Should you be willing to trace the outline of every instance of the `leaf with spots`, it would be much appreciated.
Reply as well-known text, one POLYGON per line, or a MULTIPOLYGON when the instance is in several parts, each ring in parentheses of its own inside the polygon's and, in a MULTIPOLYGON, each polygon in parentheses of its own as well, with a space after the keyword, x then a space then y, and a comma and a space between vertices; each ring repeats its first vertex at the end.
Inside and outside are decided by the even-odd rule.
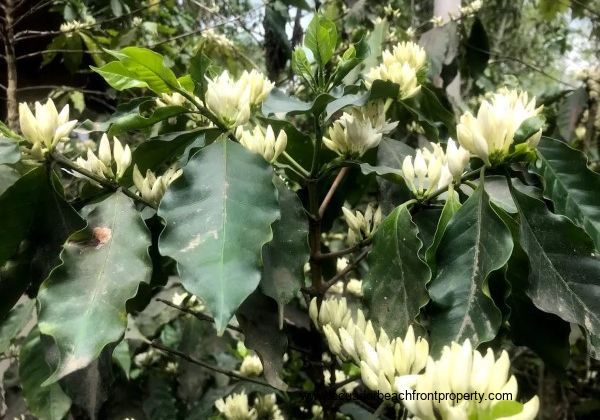
POLYGON ((202 299, 213 315, 218 332, 222 333, 237 308, 258 286, 261 276, 261 252, 263 245, 272 239, 271 225, 279 216, 275 188, 272 182, 273 171, 264 159, 228 139, 223 139, 206 146, 195 155, 184 169, 182 176, 173 183, 161 202, 158 215, 166 220, 166 226, 159 240, 160 254, 173 258, 176 262, 183 286, 190 292, 202 299))
POLYGON ((148 230, 130 198, 120 192, 116 192, 100 203, 83 208, 87 215, 88 227, 72 235, 61 254, 62 265, 56 268, 42 285, 38 296, 40 308, 39 317, 39 328, 42 333, 53 337, 59 350, 59 358, 57 368, 45 384, 50 384, 75 371, 86 367, 99 356, 102 350, 109 344, 118 342, 124 334, 127 322, 126 311, 126 301, 136 295, 140 282, 148 282, 151 274, 151 266, 148 251, 151 242, 148 230))
POLYGON ((402 205, 396 208, 379 226, 373 238, 373 248, 369 256, 370 271, 363 284, 366 301, 369 307, 369 317, 379 326, 385 329, 390 336, 404 336, 409 325, 413 324, 421 309, 430 300, 427 294, 426 285, 431 277, 431 272, 428 267, 418 254, 422 244, 418 236, 418 231, 406 206, 402 205))
POLYGON ((571 222, 567 217, 553 214, 546 207, 543 202, 522 192, 511 186, 511 192, 519 212, 520 222, 520 243, 529 258, 531 269, 529 273, 529 286, 525 292, 539 309, 556 315, 566 321, 580 325, 587 333, 589 355, 600 360, 600 259, 594 252, 594 243, 585 231, 571 222))
POLYGON ((475 346, 494 338, 499 328, 502 319, 500 311, 491 298, 487 282, 490 273, 503 267, 509 259, 513 246, 510 231, 490 206, 489 197, 481 182, 478 188, 453 216, 447 225, 436 252, 436 274, 429 287, 430 296, 434 304, 434 312, 431 319, 431 343, 434 354, 452 341, 461 342, 468 338, 475 346))

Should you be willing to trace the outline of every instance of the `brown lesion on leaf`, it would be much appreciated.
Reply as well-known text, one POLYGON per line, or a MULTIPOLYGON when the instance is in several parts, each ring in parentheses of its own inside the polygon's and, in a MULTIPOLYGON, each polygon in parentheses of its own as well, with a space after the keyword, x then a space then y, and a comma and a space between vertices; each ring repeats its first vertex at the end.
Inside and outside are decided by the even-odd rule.
POLYGON ((94 227, 92 230, 92 242, 95 244, 96 248, 100 248, 110 241, 112 234, 112 229, 105 227, 94 227))

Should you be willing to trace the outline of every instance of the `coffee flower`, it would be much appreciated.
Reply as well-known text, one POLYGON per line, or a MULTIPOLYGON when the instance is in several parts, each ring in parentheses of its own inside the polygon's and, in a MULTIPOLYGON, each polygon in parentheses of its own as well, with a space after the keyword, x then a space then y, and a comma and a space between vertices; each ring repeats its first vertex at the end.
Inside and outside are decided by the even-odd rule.
POLYGON ((412 42, 403 42, 394 46, 392 50, 385 50, 382 54, 382 63, 378 66, 371 68, 365 77, 365 82, 370 88, 374 80, 379 80, 390 81, 399 85, 399 99, 405 99, 416 95, 420 90, 420 85, 418 81, 418 76, 426 64, 426 54, 423 48, 412 42))
POLYGON ((255 71, 249 72, 244 72, 238 80, 234 80, 226 70, 222 74, 212 79, 207 78, 206 104, 207 108, 217 116, 223 123, 229 127, 234 127, 242 125, 248 122, 251 114, 251 108, 263 101, 273 87, 273 84, 261 74, 255 71))
MULTIPOLYGON (((483 400, 464 400, 460 401, 448 399, 442 400, 432 399, 416 400, 406 399, 402 402, 415 418, 423 420, 470 418, 489 418, 485 416, 501 399, 491 400, 486 396, 492 393, 510 394, 512 400, 516 400, 518 388, 515 377, 509 374, 510 363, 508 355, 504 350, 497 360, 490 348, 484 357, 479 351, 472 349, 470 341, 466 340, 461 346, 454 342, 449 346, 444 347, 440 359, 434 361, 430 356, 424 374, 395 378, 395 390, 402 393, 415 391, 419 393, 472 393, 476 392, 483 393, 483 400)), ((524 404, 521 412, 515 415, 501 418, 507 420, 531 420, 535 418, 539 407, 539 401, 537 397, 533 397, 530 401, 524 404)))
POLYGON ((329 138, 323 138, 324 145, 341 156, 356 158, 360 157, 368 150, 378 146, 381 141, 383 135, 388 133, 395 129, 398 123, 396 122, 391 123, 385 120, 385 105, 381 102, 377 102, 363 107, 356 107, 352 109, 350 113, 344 112, 340 118, 329 128, 329 138))
POLYGON ((244 376, 260 376, 263 372, 263 366, 260 359, 257 355, 253 354, 247 354, 243 359, 240 368, 240 373, 244 376))
POLYGON ((98 156, 90 149, 87 150, 87 158, 77 157, 76 164, 102 178, 107 179, 114 179, 119 180, 131 164, 132 156, 130 149, 128 145, 122 146, 121 142, 115 136, 113 139, 113 149, 111 150, 107 134, 103 134, 101 138, 98 150, 98 156))
POLYGON ((256 409, 258 418, 264 419, 275 420, 284 420, 284 417, 277 403, 276 395, 273 393, 269 394, 263 395, 258 395, 254 400, 254 408, 256 409))
POLYGON ((397 338, 391 340, 382 328, 378 335, 374 329, 371 322, 366 320, 363 312, 359 308, 354 319, 349 310, 345 299, 327 299, 322 302, 321 308, 317 308, 316 298, 312 299, 309 309, 309 314, 314 323, 323 331, 331 352, 343 360, 355 362, 361 369, 361 375, 363 382, 369 389, 384 392, 391 392, 395 377, 405 375, 415 374, 419 372, 425 367, 429 349, 427 341, 421 338, 415 339, 413 328, 409 327, 404 340, 397 338))
POLYGON ((145 200, 153 204, 158 205, 165 193, 169 185, 182 175, 182 170, 171 167, 162 175, 157 177, 152 171, 148 169, 144 178, 136 165, 135 164, 133 174, 133 181, 141 196, 145 200))
POLYGON ((27 152, 37 158, 41 158, 48 152, 53 150, 59 141, 66 140, 77 123, 77 120, 69 120, 69 105, 65 105, 59 113, 52 99, 48 99, 44 105, 39 102, 35 102, 35 117, 27 104, 22 102, 19 106, 19 113, 20 127, 24 138, 31 146, 27 152))
POLYGON ((459 181, 469 161, 470 155, 469 151, 465 149, 461 146, 456 143, 453 139, 449 139, 447 145, 445 154, 448 168, 454 180, 459 181))
POLYGON ((373 205, 369 204, 366 209, 364 214, 358 210, 354 212, 345 207, 342 207, 342 211, 349 229, 348 230, 347 241, 351 244, 355 244, 360 241, 368 238, 373 234, 377 227, 381 223, 382 217, 381 207, 377 207, 377 211, 373 209, 373 205))
MULTIPOLYGON (((469 151, 483 160, 487 166, 499 163, 507 157, 514 142, 514 137, 521 124, 528 119, 541 113, 542 107, 535 108, 535 97, 530 100, 527 93, 504 88, 492 95, 490 100, 484 100, 481 104, 476 117, 469 112, 463 114, 457 127, 458 143, 469 151)), ((541 129, 524 141, 524 148, 531 149, 536 147, 541 137, 541 129)))
POLYGON ((177 92, 171 94, 163 93, 159 99, 156 99, 156 103, 158 107, 177 106, 184 106, 187 100, 184 96, 177 92))
POLYGON ((425 147, 417 150, 415 156, 409 156, 405 157, 402 167, 402 173, 407 185, 416 197, 420 198, 424 198, 433 192, 450 184, 452 180, 452 175, 446 161, 446 156, 444 152, 438 144, 432 144, 433 151, 425 147))
POLYGON ((247 149, 262 156, 268 163, 274 163, 285 149, 287 144, 287 136, 284 130, 280 130, 276 138, 271 125, 267 126, 266 130, 257 125, 252 131, 248 131, 239 126, 236 131, 236 135, 241 145, 247 149))
POLYGON ((220 399, 215 402, 215 406, 220 413, 228 420, 257 420, 257 412, 255 408, 250 408, 247 394, 243 391, 240 393, 236 393, 228 396, 224 399, 220 399))

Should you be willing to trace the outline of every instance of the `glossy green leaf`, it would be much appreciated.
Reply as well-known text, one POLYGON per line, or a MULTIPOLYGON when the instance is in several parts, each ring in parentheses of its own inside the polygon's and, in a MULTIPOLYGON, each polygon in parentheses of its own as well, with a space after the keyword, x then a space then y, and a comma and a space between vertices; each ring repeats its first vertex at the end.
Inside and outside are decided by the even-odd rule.
POLYGON ((508 322, 510 326, 510 334, 515 344, 529 347, 539 355, 547 366, 553 369, 560 370, 564 369, 568 363, 570 346, 569 342, 570 328, 569 324, 553 314, 542 311, 535 306, 527 294, 529 283, 528 278, 530 271, 528 256, 520 245, 520 228, 517 216, 509 214, 504 210, 493 204, 494 209, 499 216, 510 229, 514 245, 513 252, 507 264, 505 276, 510 288, 506 303, 510 309, 508 316, 508 322), (537 328, 530 328, 533 324, 537 328))
POLYGON ((0 164, 12 164, 17 162, 20 160, 21 156, 17 142, 6 137, 0 136, 0 164))
POLYGON ((373 247, 368 258, 370 270, 363 284, 365 299, 369 308, 369 318, 386 331, 391 336, 404 336, 408 327, 413 324, 421 309, 429 301, 426 286, 431 277, 431 271, 418 254, 422 244, 418 236, 418 231, 416 226, 412 221, 410 213, 406 206, 400 206, 387 216, 378 228, 373 238, 373 247))
POLYGON ((431 319, 431 343, 435 353, 452 341, 461 342, 468 338, 476 346, 495 337, 501 322, 501 313, 491 298, 487 282, 490 273, 503 267, 509 259, 513 247, 511 235, 508 229, 490 206, 488 195, 481 184, 477 189, 454 215, 447 225, 437 250, 436 257, 437 272, 429 287, 429 291, 436 310, 431 319))
POLYGON ((159 242, 160 253, 176 260, 182 283, 187 290, 202 299, 214 317, 218 332, 222 333, 237 308, 259 284, 261 273, 261 250, 264 244, 272 239, 271 224, 280 216, 272 179, 272 169, 261 157, 248 151, 238 144, 226 139, 215 142, 199 151, 184 169, 182 177, 173 183, 161 202, 158 214, 166 220, 167 224, 159 242))
POLYGON ((278 320, 278 305, 270 298, 256 290, 245 300, 236 313, 236 317, 244 334, 244 343, 246 347, 256 351, 262 362, 264 376, 268 383, 281 390, 285 391, 289 388, 282 379, 283 373, 283 363, 284 355, 287 349, 288 341, 286 334, 280 327, 278 320))
POLYGON ((600 260, 594 252, 593 242, 585 232, 565 217, 551 213, 541 201, 519 191, 513 187, 511 191, 519 212, 521 227, 520 233, 521 245, 528 256, 531 267, 527 293, 535 305, 543 311, 555 314, 566 321, 578 324, 586 331, 588 340, 588 351, 593 358, 600 358, 600 260))
POLYGON ((312 51, 315 59, 319 65, 323 66, 329 62, 333 55, 337 42, 337 30, 335 24, 329 19, 319 13, 315 13, 313 18, 309 24, 305 34, 304 45, 312 51))
POLYGON ((537 171, 543 178, 545 196, 553 201, 555 212, 566 216, 585 229, 594 241, 597 250, 600 250, 600 175, 590 170, 587 166, 585 156, 580 152, 557 140, 545 137, 540 140, 538 147, 539 164, 537 171))
POLYGON ((581 87, 576 89, 563 98, 559 106, 556 118, 556 124, 561 137, 568 141, 573 139, 574 132, 583 112, 587 106, 588 99, 588 95, 585 87, 581 87))
POLYGON ((59 254, 63 244, 72 233, 83 228, 85 224, 79 215, 65 200, 61 193, 57 192, 54 186, 59 182, 54 175, 53 186, 44 167, 38 167, 25 175, 12 185, 0 198, 0 215, 10 222, 3 225, 2 229, 14 235, 2 239, 4 244, 15 238, 14 250, 10 260, 0 268, 0 318, 1 320, 28 288, 35 290, 59 262, 59 254))
MULTIPOLYGON (((158 94, 165 93, 169 93, 175 88, 180 88, 180 85, 173 71, 165 65, 163 56, 155 52, 145 48, 135 47, 127 47, 119 51, 105 50, 110 54, 119 60, 122 66, 114 65, 110 69, 110 74, 116 74, 122 77, 126 77, 126 81, 121 83, 117 82, 113 78, 113 83, 122 84, 121 90, 127 87, 132 87, 132 80, 136 80, 145 84, 150 89, 158 94)), ((106 72, 105 68, 109 63, 99 70, 106 72)))
POLYGON ((148 83, 138 78, 137 74, 135 72, 131 71, 121 62, 117 61, 112 61, 99 68, 91 66, 91 69, 103 77, 108 84, 113 88, 119 91, 138 87, 143 88, 147 88, 149 87, 148 83))
POLYGON ((42 343, 39 331, 36 327, 30 333, 21 349, 19 360, 19 375, 24 396, 28 410, 34 415, 41 420, 62 420, 68 412, 71 406, 71 399, 67 396, 58 383, 55 383, 48 386, 41 386, 45 379, 50 375, 52 371, 45 359, 45 349, 42 343))
POLYGON ((262 113, 267 116, 275 115, 279 118, 283 115, 295 115, 309 113, 318 114, 322 112, 329 103, 341 97, 342 93, 341 89, 330 93, 324 93, 320 94, 311 102, 305 102, 295 97, 288 95, 279 89, 273 89, 262 104, 262 113))
POLYGON ((157 123, 168 119, 191 112, 188 109, 182 106, 167 106, 165 107, 157 107, 150 115, 146 116, 139 114, 133 113, 125 115, 116 119, 111 120, 111 124, 110 133, 114 135, 126 131, 137 130, 149 127, 157 123))
POLYGON ((107 345, 119 341, 124 334, 127 322, 125 307, 127 300, 135 296, 140 283, 149 281, 151 270, 148 248, 151 242, 149 233, 131 199, 120 192, 116 192, 103 201, 84 209, 87 214, 88 227, 74 235, 64 247, 61 257, 62 263, 41 286, 38 298, 40 303, 39 326, 41 332, 54 338, 60 354, 57 369, 45 383, 51 383, 77 370, 84 368, 97 358, 107 345))
POLYGON ((308 234, 307 219, 301 202, 296 193, 292 191, 278 178, 274 176, 273 181, 277 188, 281 218, 273 224, 273 240, 264 246, 262 253, 263 261, 263 271, 260 286, 263 293, 276 301, 279 309, 279 325, 283 326, 283 307, 296 296, 304 282, 304 264, 309 260, 308 234))
POLYGON ((8 313, 6 318, 0 324, 0 354, 6 352, 12 342, 31 319, 32 312, 35 306, 35 300, 28 300, 16 306, 8 313))
POLYGON ((334 72, 331 83, 331 86, 337 86, 348 74, 351 71, 365 59, 366 59, 370 52, 368 42, 364 39, 362 39, 355 44, 350 46, 342 56, 342 58, 334 72))
POLYGON ((453 193, 447 195, 446 201, 442 210, 432 242, 425 254, 426 261, 434 273, 435 275, 436 267, 436 256, 438 248, 442 240, 445 231, 448 224, 455 214, 460 208, 461 204, 457 194, 453 193))

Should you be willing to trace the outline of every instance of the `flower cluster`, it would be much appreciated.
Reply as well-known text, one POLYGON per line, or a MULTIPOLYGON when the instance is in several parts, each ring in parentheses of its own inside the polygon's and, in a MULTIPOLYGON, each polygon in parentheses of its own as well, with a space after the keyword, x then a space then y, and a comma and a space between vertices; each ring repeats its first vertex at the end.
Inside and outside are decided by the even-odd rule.
POLYGON ((276 138, 272 127, 269 124, 265 130, 262 126, 256 125, 252 131, 246 130, 239 126, 236 131, 236 136, 239 140, 240 144, 249 150, 262 156, 268 163, 274 163, 285 149, 287 145, 287 136, 285 130, 280 130, 276 138))
POLYGON ((365 77, 365 81, 368 87, 371 87, 373 81, 378 80, 390 81, 399 85, 399 99, 405 99, 416 95, 420 90, 420 85, 418 79, 419 74, 425 68, 426 62, 426 54, 424 49, 415 43, 411 42, 403 42, 394 46, 392 50, 385 50, 382 54, 382 63, 378 66, 370 69, 365 77))
POLYGON ((171 167, 162 175, 157 177, 152 171, 148 169, 144 178, 141 173, 135 164, 133 172, 133 181, 141 196, 145 200, 157 206, 164 195, 169 185, 182 175, 182 170, 171 167))
POLYGON ((469 160, 469 153, 466 149, 457 146, 453 140, 449 138, 446 153, 439 144, 431 143, 432 150, 426 147, 417 150, 415 156, 409 156, 405 157, 402 167, 402 173, 407 185, 416 197, 421 198, 429 196, 433 191, 447 187, 453 180, 459 180, 462 175, 469 160))
POLYGON ((207 78, 206 103, 207 108, 212 112, 228 127, 234 127, 242 125, 249 121, 252 107, 261 103, 267 96, 274 86, 266 77, 254 70, 250 72, 244 71, 238 80, 234 80, 226 70, 214 79, 207 78))
POLYGON ((353 212, 349 209, 345 207, 342 207, 342 211, 348 227, 348 233, 347 240, 350 244, 354 244, 362 240, 369 238, 375 231, 382 219, 382 214, 380 206, 375 211, 372 204, 369 204, 366 209, 364 214, 357 210, 353 212))
POLYGON ((260 395, 256 397, 252 409, 250 406, 247 394, 243 391, 240 393, 235 393, 226 397, 227 398, 215 401, 215 406, 223 418, 227 420, 255 420, 259 418, 264 418, 272 420, 283 420, 284 418, 277 404, 275 394, 260 395))
POLYGON ((165 93, 161 94, 160 98, 156 99, 156 103, 158 107, 177 106, 184 106, 187 100, 184 96, 177 92, 171 94, 165 93))
MULTIPOLYGON (((476 117, 469 112, 463 114, 457 127, 458 140, 461 146, 480 158, 489 166, 503 161, 510 154, 515 135, 523 122, 530 118, 539 115, 543 107, 535 108, 535 97, 530 100, 527 93, 504 88, 491 96, 490 100, 484 100, 481 104, 476 117)), ((541 128, 518 146, 527 149, 532 149, 536 147, 541 137, 541 128)))
POLYGON ((387 134, 396 128, 398 122, 391 122, 386 121, 385 116, 386 107, 384 101, 376 101, 362 107, 355 107, 351 109, 350 113, 344 112, 340 118, 333 123, 328 132, 329 138, 323 138, 323 144, 328 148, 341 156, 352 158, 356 158, 360 157, 368 150, 378 146, 381 141, 383 134, 387 134))
POLYGON ((343 360, 351 360, 360 366, 363 383, 370 389, 385 392, 392 392, 392 386, 396 376, 415 374, 421 371, 425 366, 428 354, 428 342, 421 338, 415 339, 413 328, 409 327, 404 340, 397 338, 390 340, 384 330, 380 329, 379 336, 375 331, 371 322, 366 320, 363 312, 359 309, 354 320, 345 299, 330 299, 324 300, 318 309, 315 297, 310 304, 309 313, 315 325, 323 330, 331 352, 343 360))
POLYGON ((128 145, 123 146, 116 136, 113 139, 113 149, 111 150, 107 134, 103 134, 100 141, 98 151, 98 156, 90 149, 87 150, 87 159, 81 157, 77 158, 76 163, 78 166, 104 179, 112 179, 119 180, 124 174, 127 169, 130 165, 132 160, 132 155, 128 145))
MULTIPOLYGON (((510 361, 507 353, 503 351, 497 360, 492 350, 488 349, 484 357, 479 351, 473 349, 469 340, 466 340, 462 346, 454 342, 449 346, 444 347, 441 357, 436 361, 429 357, 424 373, 420 375, 410 375, 396 378, 395 383, 397 392, 403 392, 415 390, 420 393, 429 393, 437 391, 439 393, 469 393, 478 392, 487 395, 491 393, 509 393, 513 401, 516 401, 518 388, 515 376, 509 376, 510 361)), ((463 400, 459 402, 451 400, 405 400, 404 405, 416 418, 424 420, 470 418, 493 418, 483 416, 500 401, 485 398, 481 401, 475 400, 463 400)), ((539 407, 539 401, 537 397, 533 397, 530 401, 524 404, 521 412, 502 419, 523 420, 530 420, 535 418, 539 407)))
POLYGON ((77 123, 77 120, 69 120, 69 105, 64 106, 59 113, 52 99, 48 99, 46 103, 35 102, 35 116, 26 103, 19 104, 19 113, 20 127, 24 138, 30 146, 25 149, 25 152, 36 159, 42 159, 46 153, 51 152, 61 140, 66 140, 77 123))

